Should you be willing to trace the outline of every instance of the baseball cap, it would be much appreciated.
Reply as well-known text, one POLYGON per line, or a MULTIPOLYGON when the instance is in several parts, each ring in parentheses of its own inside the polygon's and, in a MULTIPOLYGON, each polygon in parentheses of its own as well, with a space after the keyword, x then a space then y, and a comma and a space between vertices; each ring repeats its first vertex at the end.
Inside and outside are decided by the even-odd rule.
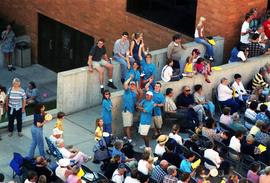
POLYGON ((135 81, 131 81, 130 84, 136 84, 135 81))
POLYGON ((146 94, 147 95, 149 95, 153 96, 153 93, 151 91, 147 91, 146 94))
POLYGON ((53 135, 62 135, 63 133, 64 132, 58 129, 59 128, 54 128, 53 131, 53 135))

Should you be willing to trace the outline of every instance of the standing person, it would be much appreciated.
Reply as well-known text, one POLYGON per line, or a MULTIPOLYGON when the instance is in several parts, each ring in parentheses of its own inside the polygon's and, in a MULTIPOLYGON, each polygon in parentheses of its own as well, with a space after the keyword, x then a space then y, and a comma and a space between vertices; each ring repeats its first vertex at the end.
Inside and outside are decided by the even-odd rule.
POLYGON ((132 75, 130 75, 129 79, 126 80, 124 84, 124 88, 123 103, 123 109, 122 114, 123 122, 124 132, 127 137, 129 142, 131 143, 132 141, 132 137, 131 130, 133 123, 133 117, 137 100, 139 94, 136 89, 136 83, 133 81, 131 81, 134 76, 132 75))
POLYGON ((14 51, 15 45, 15 33, 14 33, 10 24, 8 24, 6 28, 7 29, 3 31, 1 35, 2 40, 3 40, 1 49, 4 55, 6 61, 8 65, 8 69, 9 71, 16 70, 16 68, 12 66, 12 55, 14 51))
POLYGON ((135 61, 140 61, 145 58, 145 54, 144 56, 145 50, 143 40, 143 33, 137 33, 139 32, 132 34, 132 39, 130 47, 130 56, 132 56, 135 61))
POLYGON ((200 17, 198 25, 196 27, 194 36, 195 40, 195 42, 200 43, 198 44, 203 44, 206 48, 206 56, 210 61, 214 61, 213 56, 214 52, 213 54, 213 48, 211 44, 209 43, 207 38, 205 37, 204 32, 204 24, 206 20, 206 18, 204 17, 200 17))
POLYGON ((175 73, 179 73, 181 69, 180 63, 181 59, 181 54, 183 54, 183 50, 185 49, 182 43, 182 36, 179 34, 175 34, 172 38, 172 40, 168 46, 167 49, 167 57, 169 60, 173 60, 173 71, 174 69, 175 73))
POLYGON ((138 61, 134 61, 131 65, 129 57, 126 58, 127 62, 127 67, 128 71, 126 76, 125 81, 128 80, 131 75, 133 75, 132 79, 130 80, 133 81, 135 82, 137 87, 139 87, 140 79, 141 79, 140 76, 140 62, 138 61))
POLYGON ((148 134, 152 121, 152 113, 155 106, 155 104, 153 100, 152 101, 153 94, 151 91, 147 91, 146 94, 146 99, 142 100, 142 101, 138 107, 138 108, 141 112, 139 128, 139 133, 142 137, 144 141, 145 145, 140 146, 140 149, 144 149, 145 147, 149 147, 149 139, 148 134))
POLYGON ((248 45, 250 41, 249 40, 249 33, 253 32, 252 31, 252 29, 250 29, 250 23, 252 20, 252 15, 251 13, 247 13, 245 16, 245 20, 242 25, 241 29, 240 42, 242 45, 242 47, 246 47, 247 45, 247 43, 248 45))
POLYGON ((96 125, 95 136, 95 140, 98 141, 102 138, 103 134, 103 124, 104 126, 103 121, 101 118, 97 118, 96 121, 96 125))
POLYGON ((113 108, 112 102, 110 98, 111 95, 109 90, 105 90, 103 94, 102 109, 102 118, 104 123, 103 130, 105 132, 107 132, 111 134, 112 132, 112 106, 113 108))
MULTIPOLYGON (((165 102, 165 98, 163 94, 161 92, 161 86, 162 86, 160 82, 156 82, 158 83, 155 83, 154 90, 152 90, 153 96, 153 100, 156 105, 153 111, 153 114, 151 128, 152 128, 154 132, 153 139, 156 139, 159 135, 160 137, 161 132, 160 131, 162 127, 163 122, 162 120, 161 107, 163 107, 165 102)), ((149 82, 146 86, 146 90, 149 90, 149 84, 150 84, 149 82)))
POLYGON ((60 112, 57 113, 57 118, 55 126, 55 128, 57 128, 62 131, 64 131, 63 125, 65 113, 60 111, 60 112))
POLYGON ((128 36, 129 36, 128 32, 123 32, 121 38, 115 41, 113 50, 114 54, 113 59, 114 57, 115 61, 119 62, 121 67, 121 82, 124 83, 127 72, 127 61, 126 59, 129 55, 129 43, 128 36))
POLYGON ((101 91, 102 95, 104 91, 104 75, 103 77, 104 71, 104 66, 108 71, 108 82, 107 86, 108 86, 114 89, 117 89, 112 80, 113 70, 113 65, 111 64, 109 59, 106 53, 106 49, 104 45, 105 40, 103 39, 99 39, 97 44, 92 47, 90 51, 88 59, 88 63, 89 71, 92 72, 93 72, 94 69, 98 71, 99 75, 99 78, 101 91))
POLYGON ((25 111, 26 100, 26 96, 25 91, 21 88, 21 84, 19 79, 18 78, 14 78, 12 83, 12 87, 8 89, 6 100, 6 110, 8 113, 8 120, 9 118, 8 129, 9 133, 8 136, 10 137, 13 135, 14 123, 16 117, 17 125, 18 136, 21 137, 23 136, 21 132, 22 130, 22 113, 26 112, 25 111))
POLYGON ((37 145, 39 150, 40 155, 44 157, 45 158, 44 142, 43 133, 43 126, 48 122, 46 121, 45 120, 45 106, 42 104, 38 104, 36 107, 34 114, 34 121, 31 130, 32 137, 32 141, 28 155, 28 157, 33 158, 35 154, 35 149, 37 145))

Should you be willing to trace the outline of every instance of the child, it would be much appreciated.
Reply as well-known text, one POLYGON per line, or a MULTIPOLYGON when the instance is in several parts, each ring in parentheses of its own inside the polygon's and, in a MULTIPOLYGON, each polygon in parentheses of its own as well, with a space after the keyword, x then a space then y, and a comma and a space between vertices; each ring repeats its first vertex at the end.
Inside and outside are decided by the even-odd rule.
POLYGON ((182 145, 183 143, 182 138, 179 134, 180 128, 178 124, 174 124, 172 128, 172 130, 170 134, 169 133, 169 138, 171 138, 175 140, 179 145, 182 145))
POLYGON ((95 140, 98 141, 101 139, 103 132, 103 120, 101 118, 97 118, 99 119, 96 119, 96 125, 95 136, 95 140))
POLYGON ((56 125, 55 123, 55 128, 57 128, 62 131, 64 131, 63 126, 63 122, 65 114, 64 112, 58 112, 57 116, 56 125))
POLYGON ((267 105, 263 104, 261 104, 260 107, 260 111, 256 116, 256 120, 261 120, 266 123, 269 124, 270 124, 270 121, 267 115, 266 116, 267 107, 268 109, 267 105))
POLYGON ((203 74, 205 78, 205 80, 207 83, 211 83, 211 82, 208 77, 211 73, 211 69, 210 65, 205 59, 201 58, 199 58, 196 63, 195 66, 196 72, 203 74))
POLYGON ((185 64, 183 76, 189 77, 192 78, 194 74, 193 65, 193 61, 191 57, 187 57, 186 60, 186 64, 185 64))
POLYGON ((220 123, 224 124, 224 126, 225 124, 228 128, 232 122, 232 119, 230 114, 231 110, 230 107, 225 107, 224 106, 223 113, 220 117, 220 123))

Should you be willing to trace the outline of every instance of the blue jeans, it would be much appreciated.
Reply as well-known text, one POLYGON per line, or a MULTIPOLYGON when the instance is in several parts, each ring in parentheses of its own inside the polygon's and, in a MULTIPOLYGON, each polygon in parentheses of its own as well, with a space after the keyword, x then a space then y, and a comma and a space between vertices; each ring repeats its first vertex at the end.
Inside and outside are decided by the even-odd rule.
MULTIPOLYGON (((108 132, 111 136, 112 130, 111 124, 104 124, 103 127, 103 132, 108 132)), ((110 144, 110 137, 104 137, 105 140, 107 144, 110 144)))
POLYGON ((207 110, 208 111, 209 111, 212 117, 214 116, 215 112, 215 105, 212 103, 214 102, 208 101, 208 103, 203 105, 207 110))
POLYGON ((232 114, 238 111, 239 107, 240 107, 239 102, 241 102, 237 99, 232 99, 232 98, 225 101, 220 101, 221 104, 231 108, 231 114, 232 114))
POLYGON ((31 129, 32 139, 32 141, 28 155, 28 157, 33 158, 35 153, 36 146, 38 146, 39 152, 41 156, 45 157, 44 143, 43 132, 43 128, 39 128, 34 125, 33 125, 31 129))
POLYGON ((210 57, 213 57, 213 49, 212 45, 205 40, 201 38, 195 38, 195 42, 200 43, 198 44, 203 44, 206 48, 206 55, 210 57))
POLYGON ((119 56, 115 55, 113 57, 115 60, 116 61, 120 63, 121 71, 121 79, 125 79, 127 74, 127 63, 125 59, 119 56))

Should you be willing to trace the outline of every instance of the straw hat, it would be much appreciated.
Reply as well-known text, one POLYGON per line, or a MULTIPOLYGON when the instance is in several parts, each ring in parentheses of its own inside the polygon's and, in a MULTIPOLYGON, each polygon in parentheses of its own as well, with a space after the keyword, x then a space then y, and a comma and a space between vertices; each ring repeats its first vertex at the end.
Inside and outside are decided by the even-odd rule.
POLYGON ((168 141, 169 137, 166 135, 160 135, 157 140, 157 143, 161 145, 163 145, 168 141))

